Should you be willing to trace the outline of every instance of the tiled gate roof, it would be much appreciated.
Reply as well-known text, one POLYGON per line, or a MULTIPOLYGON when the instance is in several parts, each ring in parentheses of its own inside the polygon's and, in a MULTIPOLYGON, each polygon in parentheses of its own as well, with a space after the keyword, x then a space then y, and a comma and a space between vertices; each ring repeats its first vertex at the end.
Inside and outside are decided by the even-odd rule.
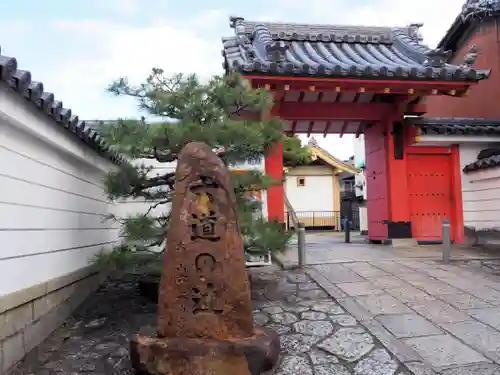
POLYGON ((353 26, 315 25, 285 23, 255 22, 247 21, 241 17, 230 17, 231 26, 235 31, 235 36, 223 38, 224 69, 248 73, 283 75, 312 76, 393 79, 452 81, 476 81, 487 78, 488 72, 471 69, 476 56, 468 56, 461 65, 453 65, 446 63, 451 53, 443 50, 433 50, 422 44, 419 29, 422 25, 416 24, 401 28, 353 26))

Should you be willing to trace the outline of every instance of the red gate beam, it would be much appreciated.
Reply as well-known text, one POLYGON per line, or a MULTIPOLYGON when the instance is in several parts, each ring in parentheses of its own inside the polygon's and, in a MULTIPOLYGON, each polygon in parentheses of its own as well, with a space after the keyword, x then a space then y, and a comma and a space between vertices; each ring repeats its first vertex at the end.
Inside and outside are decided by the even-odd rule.
POLYGON ((350 120, 361 120, 378 121, 384 119, 391 110, 395 110, 393 105, 384 103, 332 103, 304 102, 300 103, 294 102, 282 102, 279 111, 279 116, 285 120, 350 120))

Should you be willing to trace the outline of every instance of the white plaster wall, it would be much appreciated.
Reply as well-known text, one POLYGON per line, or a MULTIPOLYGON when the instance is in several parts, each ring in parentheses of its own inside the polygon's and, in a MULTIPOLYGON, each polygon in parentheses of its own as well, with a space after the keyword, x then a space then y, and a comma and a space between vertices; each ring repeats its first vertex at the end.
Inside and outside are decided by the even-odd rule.
POLYGON ((297 185, 297 175, 287 175, 285 190, 288 198, 295 212, 312 211, 334 211, 334 191, 333 176, 330 170, 330 175, 312 175, 304 176, 305 180, 305 186, 301 187, 297 185))
POLYGON ((4 86, 0 87, 0 295, 8 294, 77 270, 87 266, 93 255, 102 248, 111 246, 119 239, 117 226, 102 221, 104 217, 115 210, 115 205, 108 202, 103 191, 103 177, 114 167, 112 163, 102 158, 75 137, 38 111, 4 86))
MULTIPOLYGON (((354 164, 357 169, 365 165, 366 165, 364 135, 362 134, 357 138, 353 138, 354 146, 354 164)), ((360 172, 355 175, 355 192, 356 196, 362 196, 365 200, 367 199, 366 186, 366 182, 364 168, 360 172), (360 188, 361 185, 364 188, 360 188)))
MULTIPOLYGON (((500 229, 500 167, 470 172, 466 174, 462 172, 462 191, 464 218, 464 225, 478 229, 490 229, 495 228, 500 229)), ((461 170, 466 165, 476 160, 479 152, 488 146, 484 144, 470 143, 460 145, 460 158, 461 170)))
POLYGON ((368 229, 368 224, 367 207, 359 207, 360 228, 360 231, 367 231, 368 229))
MULTIPOLYGON (((145 213, 150 208, 151 204, 150 202, 146 202, 142 199, 123 199, 118 201, 117 216, 122 218, 136 215, 140 213, 145 213)), ((177 162, 165 163, 161 163, 155 160, 147 159, 136 159, 133 163, 137 165, 143 164, 154 168, 147 174, 152 177, 160 175, 176 171, 177 162)), ((261 170, 263 173, 265 169, 264 162, 264 157, 261 161, 234 165, 229 167, 232 170, 261 170)), ((168 212, 172 205, 160 205, 158 208, 151 210, 152 215, 159 215, 168 212)), ((267 197, 266 192, 263 192, 262 197, 263 205, 262 209, 264 217, 267 217, 267 197)))

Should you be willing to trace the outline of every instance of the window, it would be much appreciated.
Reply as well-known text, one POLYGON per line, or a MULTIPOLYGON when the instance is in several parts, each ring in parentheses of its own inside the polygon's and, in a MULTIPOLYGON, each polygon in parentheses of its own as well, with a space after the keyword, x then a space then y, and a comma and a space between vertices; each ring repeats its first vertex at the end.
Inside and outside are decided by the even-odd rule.
POLYGON ((305 177, 297 177, 297 185, 298 187, 302 187, 305 186, 305 177))

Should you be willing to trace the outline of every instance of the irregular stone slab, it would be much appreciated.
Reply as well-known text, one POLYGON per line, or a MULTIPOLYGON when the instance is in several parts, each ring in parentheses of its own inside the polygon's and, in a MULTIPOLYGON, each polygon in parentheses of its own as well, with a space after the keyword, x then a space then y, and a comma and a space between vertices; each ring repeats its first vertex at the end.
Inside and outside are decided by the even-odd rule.
POLYGON ((448 369, 441 372, 442 375, 496 375, 500 374, 500 366, 493 364, 478 364, 470 366, 448 369))
POLYGON ((315 375, 351 375, 351 372, 344 366, 340 364, 329 364, 327 365, 320 365, 314 366, 314 371, 315 375))
POLYGON ((294 313, 301 313, 309 310, 309 307, 305 306, 297 305, 283 305, 282 307, 284 311, 294 313))
POLYGON ((349 362, 355 362, 372 350, 374 347, 373 339, 363 328, 340 328, 335 334, 321 342, 318 347, 343 359, 349 362))
POLYGON ((436 299, 424 291, 416 288, 410 285, 402 286, 403 287, 387 289, 387 292, 399 300, 403 302, 418 302, 426 300, 434 300, 436 299))
POLYGON ((309 356, 313 365, 325 364, 330 363, 339 363, 339 360, 334 355, 324 352, 326 351, 316 349, 312 349, 309 353, 309 356))
POLYGON ((405 314, 403 315, 392 315, 380 316, 376 319, 381 322, 392 334, 398 338, 404 338, 420 336, 425 336, 437 334, 443 334, 443 331, 421 316, 414 314, 405 314))
POLYGON ((398 363, 393 360, 385 349, 374 349, 367 357, 363 359, 355 366, 354 371, 354 375, 394 375, 398 367, 398 363))
POLYGON ((450 305, 438 300, 429 300, 413 303, 414 302, 408 303, 408 306, 431 321, 435 323, 448 323, 460 321, 471 320, 471 318, 465 314, 456 309, 450 305))
POLYGON ((305 283, 311 280, 309 278, 306 274, 298 273, 292 273, 287 275, 287 279, 290 283, 294 283, 296 284, 301 283, 305 283))
POLYGON ((319 289, 319 287, 316 283, 312 282, 307 282, 309 283, 302 283, 298 284, 299 291, 300 290, 312 290, 319 289))
POLYGON ((321 265, 312 267, 325 276, 329 281, 335 284, 338 283, 351 282, 364 281, 364 279, 356 273, 348 268, 340 264, 330 264, 326 265, 321 265))
POLYGON ((257 325, 263 326, 267 324, 269 320, 269 316, 267 314, 260 312, 255 312, 257 313, 253 313, 253 317, 254 321, 257 325))
POLYGON ((345 312, 338 303, 337 303, 333 301, 323 301, 321 302, 313 302, 310 306, 311 310, 319 312, 323 312, 329 314, 341 314, 345 313, 345 312))
POLYGON ((324 299, 328 297, 329 296, 324 290, 320 289, 313 289, 311 290, 299 290, 297 293, 297 297, 304 300, 315 300, 324 299))
POLYGON ((300 318, 304 320, 324 320, 327 318, 327 314, 322 312, 310 311, 305 311, 300 314, 300 318))
POLYGON ((442 295, 438 298, 461 310, 472 309, 476 309, 492 307, 494 306, 472 295, 465 293, 460 294, 452 294, 442 295))
POLYGON ((477 309, 467 311, 468 314, 478 320, 495 328, 500 331, 500 308, 496 307, 497 308, 477 309))
POLYGON ((436 295, 453 294, 458 294, 462 291, 448 284, 440 281, 416 280, 408 280, 409 283, 416 287, 425 291, 431 295, 436 296, 436 295))
POLYGON ((292 354, 305 353, 311 350, 312 345, 316 344, 321 338, 300 334, 290 334, 286 335, 280 337, 282 351, 288 354, 292 354))
POLYGON ((500 332, 482 323, 475 321, 466 321, 462 322, 458 322, 449 324, 444 324, 441 326, 465 343, 471 346, 491 359, 497 362, 500 362, 500 332))
POLYGON ((298 321, 298 320, 297 316, 292 313, 284 312, 285 313, 280 313, 271 315, 271 319, 273 322, 285 325, 293 323, 298 321))
POLYGON ((430 363, 433 367, 438 368, 463 365, 471 364, 481 362, 489 362, 486 358, 476 351, 462 343, 455 338, 449 335, 437 335, 433 336, 412 338, 403 341, 410 346, 421 355, 423 359, 430 363))
POLYGON ((325 337, 333 332, 333 326, 330 322, 326 321, 317 321, 303 320, 293 324, 293 329, 295 332, 320 337, 325 337))
POLYGON ((358 325, 358 323, 355 318, 349 315, 329 315, 330 320, 335 324, 337 324, 344 327, 354 326, 358 325))
POLYGON ((378 268, 388 273, 395 275, 402 275, 411 273, 415 272, 410 268, 404 266, 394 261, 373 261, 369 263, 377 268, 378 268))
POLYGON ((342 265, 352 270, 359 275, 366 278, 375 278, 389 275, 388 273, 377 268, 372 266, 365 262, 356 262, 352 263, 343 263, 342 265))
POLYGON ((262 311, 269 314, 275 314, 282 313, 283 311, 282 307, 278 306, 270 306, 268 307, 262 308, 262 311))
POLYGON ((368 281, 362 281, 364 282, 342 283, 336 285, 341 289, 348 295, 353 296, 372 295, 383 294, 384 292, 383 290, 377 287, 372 283, 368 281))
POLYGON ((387 294, 382 295, 368 296, 361 296, 355 297, 355 300, 363 307, 367 310, 374 315, 389 314, 398 314, 411 313, 411 310, 395 298, 387 294))
POLYGON ((291 332, 291 327, 277 324, 268 324, 267 323, 266 328, 270 329, 274 331, 279 335, 282 335, 291 332))
POLYGON ((313 375, 313 371, 311 366, 309 362, 305 357, 299 356, 284 356, 282 360, 275 373, 275 375, 313 375))

